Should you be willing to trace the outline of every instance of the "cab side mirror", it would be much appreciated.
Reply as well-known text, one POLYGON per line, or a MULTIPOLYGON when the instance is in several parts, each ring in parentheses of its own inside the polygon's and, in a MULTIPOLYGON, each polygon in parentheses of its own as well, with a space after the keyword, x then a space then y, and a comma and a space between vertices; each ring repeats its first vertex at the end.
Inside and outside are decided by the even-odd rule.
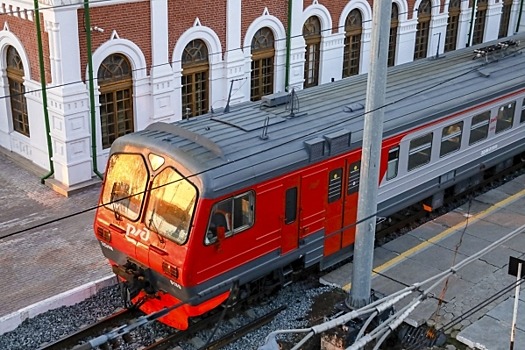
POLYGON ((219 242, 225 239, 226 228, 223 226, 219 226, 216 228, 217 234, 217 238, 219 242))

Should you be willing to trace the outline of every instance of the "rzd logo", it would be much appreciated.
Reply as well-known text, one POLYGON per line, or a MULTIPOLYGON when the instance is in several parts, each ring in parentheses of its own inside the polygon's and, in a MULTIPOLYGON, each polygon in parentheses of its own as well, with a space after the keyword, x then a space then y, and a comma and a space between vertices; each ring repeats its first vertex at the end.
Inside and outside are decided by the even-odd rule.
POLYGON ((126 232, 126 236, 131 236, 135 238, 140 236, 140 239, 144 241, 148 241, 149 240, 150 232, 147 228, 139 229, 138 229, 134 226, 128 223, 127 226, 126 232))

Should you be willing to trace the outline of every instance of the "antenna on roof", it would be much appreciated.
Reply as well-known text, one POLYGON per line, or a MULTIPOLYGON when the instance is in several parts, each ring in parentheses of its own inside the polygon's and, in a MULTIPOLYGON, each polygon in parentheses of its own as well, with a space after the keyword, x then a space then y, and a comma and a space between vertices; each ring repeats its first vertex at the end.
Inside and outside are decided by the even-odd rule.
POLYGON ((444 58, 445 56, 446 55, 441 55, 440 57, 439 50, 440 48, 441 32, 433 34, 436 35, 438 35, 438 39, 437 43, 436 54, 435 56, 431 57, 431 59, 436 59, 436 60, 440 58, 444 58))
POLYGON ((268 130, 269 121, 270 117, 268 116, 267 116, 264 122, 263 126, 262 135, 261 133, 260 139, 264 140, 268 139, 267 128, 268 130))
POLYGON ((236 81, 242 80, 245 78, 241 78, 237 79, 232 79, 230 82, 230 87, 228 96, 226 105, 223 111, 224 115, 225 114, 230 112, 230 102, 232 93, 233 83, 236 81))
POLYGON ((294 88, 292 88, 290 102, 290 113, 289 117, 291 117, 292 118, 296 116, 295 113, 295 102, 297 98, 297 112, 299 109, 299 101, 294 88))

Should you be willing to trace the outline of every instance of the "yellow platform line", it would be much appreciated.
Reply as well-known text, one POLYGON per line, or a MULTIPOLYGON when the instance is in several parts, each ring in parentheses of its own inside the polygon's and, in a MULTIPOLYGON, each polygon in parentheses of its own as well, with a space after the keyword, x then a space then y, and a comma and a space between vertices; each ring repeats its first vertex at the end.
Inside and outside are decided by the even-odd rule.
MULTIPOLYGON (((439 234, 402 253, 381 265, 373 269, 372 273, 372 277, 387 270, 393 266, 407 259, 418 252, 438 242, 464 227, 467 222, 467 218, 465 220, 445 230, 439 234)), ((525 189, 493 205, 487 209, 469 218, 468 219, 468 224, 470 225, 488 216, 497 210, 502 208, 524 196, 525 194, 525 189)), ((349 291, 351 287, 351 282, 342 287, 342 290, 349 291)))

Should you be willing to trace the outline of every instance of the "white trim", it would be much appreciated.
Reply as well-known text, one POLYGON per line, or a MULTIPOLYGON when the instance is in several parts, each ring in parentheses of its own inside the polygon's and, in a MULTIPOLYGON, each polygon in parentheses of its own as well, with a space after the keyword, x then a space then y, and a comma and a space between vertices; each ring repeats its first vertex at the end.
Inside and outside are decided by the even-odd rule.
POLYGON ((399 22, 403 22, 408 20, 408 4, 406 0, 393 0, 392 2, 396 4, 398 7, 398 11, 399 15, 398 20, 399 22))
POLYGON ((0 62, 0 69, 5 70, 7 66, 6 58, 6 54, 7 46, 13 46, 17 51, 22 61, 24 69, 24 80, 30 80, 31 78, 30 61, 28 60, 28 56, 22 44, 18 38, 10 31, 2 30, 0 33, 0 56, 2 59, 0 62))
MULTIPOLYGON (((125 39, 115 39, 104 42, 92 55, 93 69, 93 73, 96 77, 98 70, 104 59, 113 54, 120 53, 127 57, 130 61, 132 69, 132 76, 134 81, 142 79, 146 77, 146 62, 145 57, 140 48, 136 44, 129 40, 125 39)), ((88 82, 88 71, 86 66, 85 78, 88 82)))
POLYGON ((302 27, 303 27, 306 20, 312 16, 315 16, 319 18, 321 26, 321 36, 324 37, 331 35, 332 23, 332 19, 328 10, 324 5, 314 4, 309 6, 304 10, 303 14, 302 27))
POLYGON ((363 0, 355 0, 357 1, 352 1, 347 4, 341 13, 339 20, 339 24, 338 28, 337 33, 345 33, 345 23, 348 16, 352 10, 357 9, 361 12, 362 16, 362 27, 363 31, 372 27, 372 10, 369 5, 367 1, 363 0))
MULTIPOLYGON (((275 45, 275 51, 284 50, 286 47, 286 41, 284 40, 286 37, 286 32, 284 27, 277 17, 270 15, 262 16, 256 19, 251 23, 246 32, 244 38, 243 49, 246 57, 251 57, 251 43, 254 36, 258 30, 264 27, 267 27, 271 29, 274 35, 275 45)), ((277 57, 277 51, 276 54, 277 57)))
POLYGON ((172 53, 172 68, 174 73, 182 71, 181 64, 181 60, 185 47, 193 40, 199 39, 204 41, 208 49, 208 57, 210 66, 222 61, 222 48, 220 40, 218 36, 211 28, 202 25, 198 26, 195 26, 185 31, 178 39, 172 53))

